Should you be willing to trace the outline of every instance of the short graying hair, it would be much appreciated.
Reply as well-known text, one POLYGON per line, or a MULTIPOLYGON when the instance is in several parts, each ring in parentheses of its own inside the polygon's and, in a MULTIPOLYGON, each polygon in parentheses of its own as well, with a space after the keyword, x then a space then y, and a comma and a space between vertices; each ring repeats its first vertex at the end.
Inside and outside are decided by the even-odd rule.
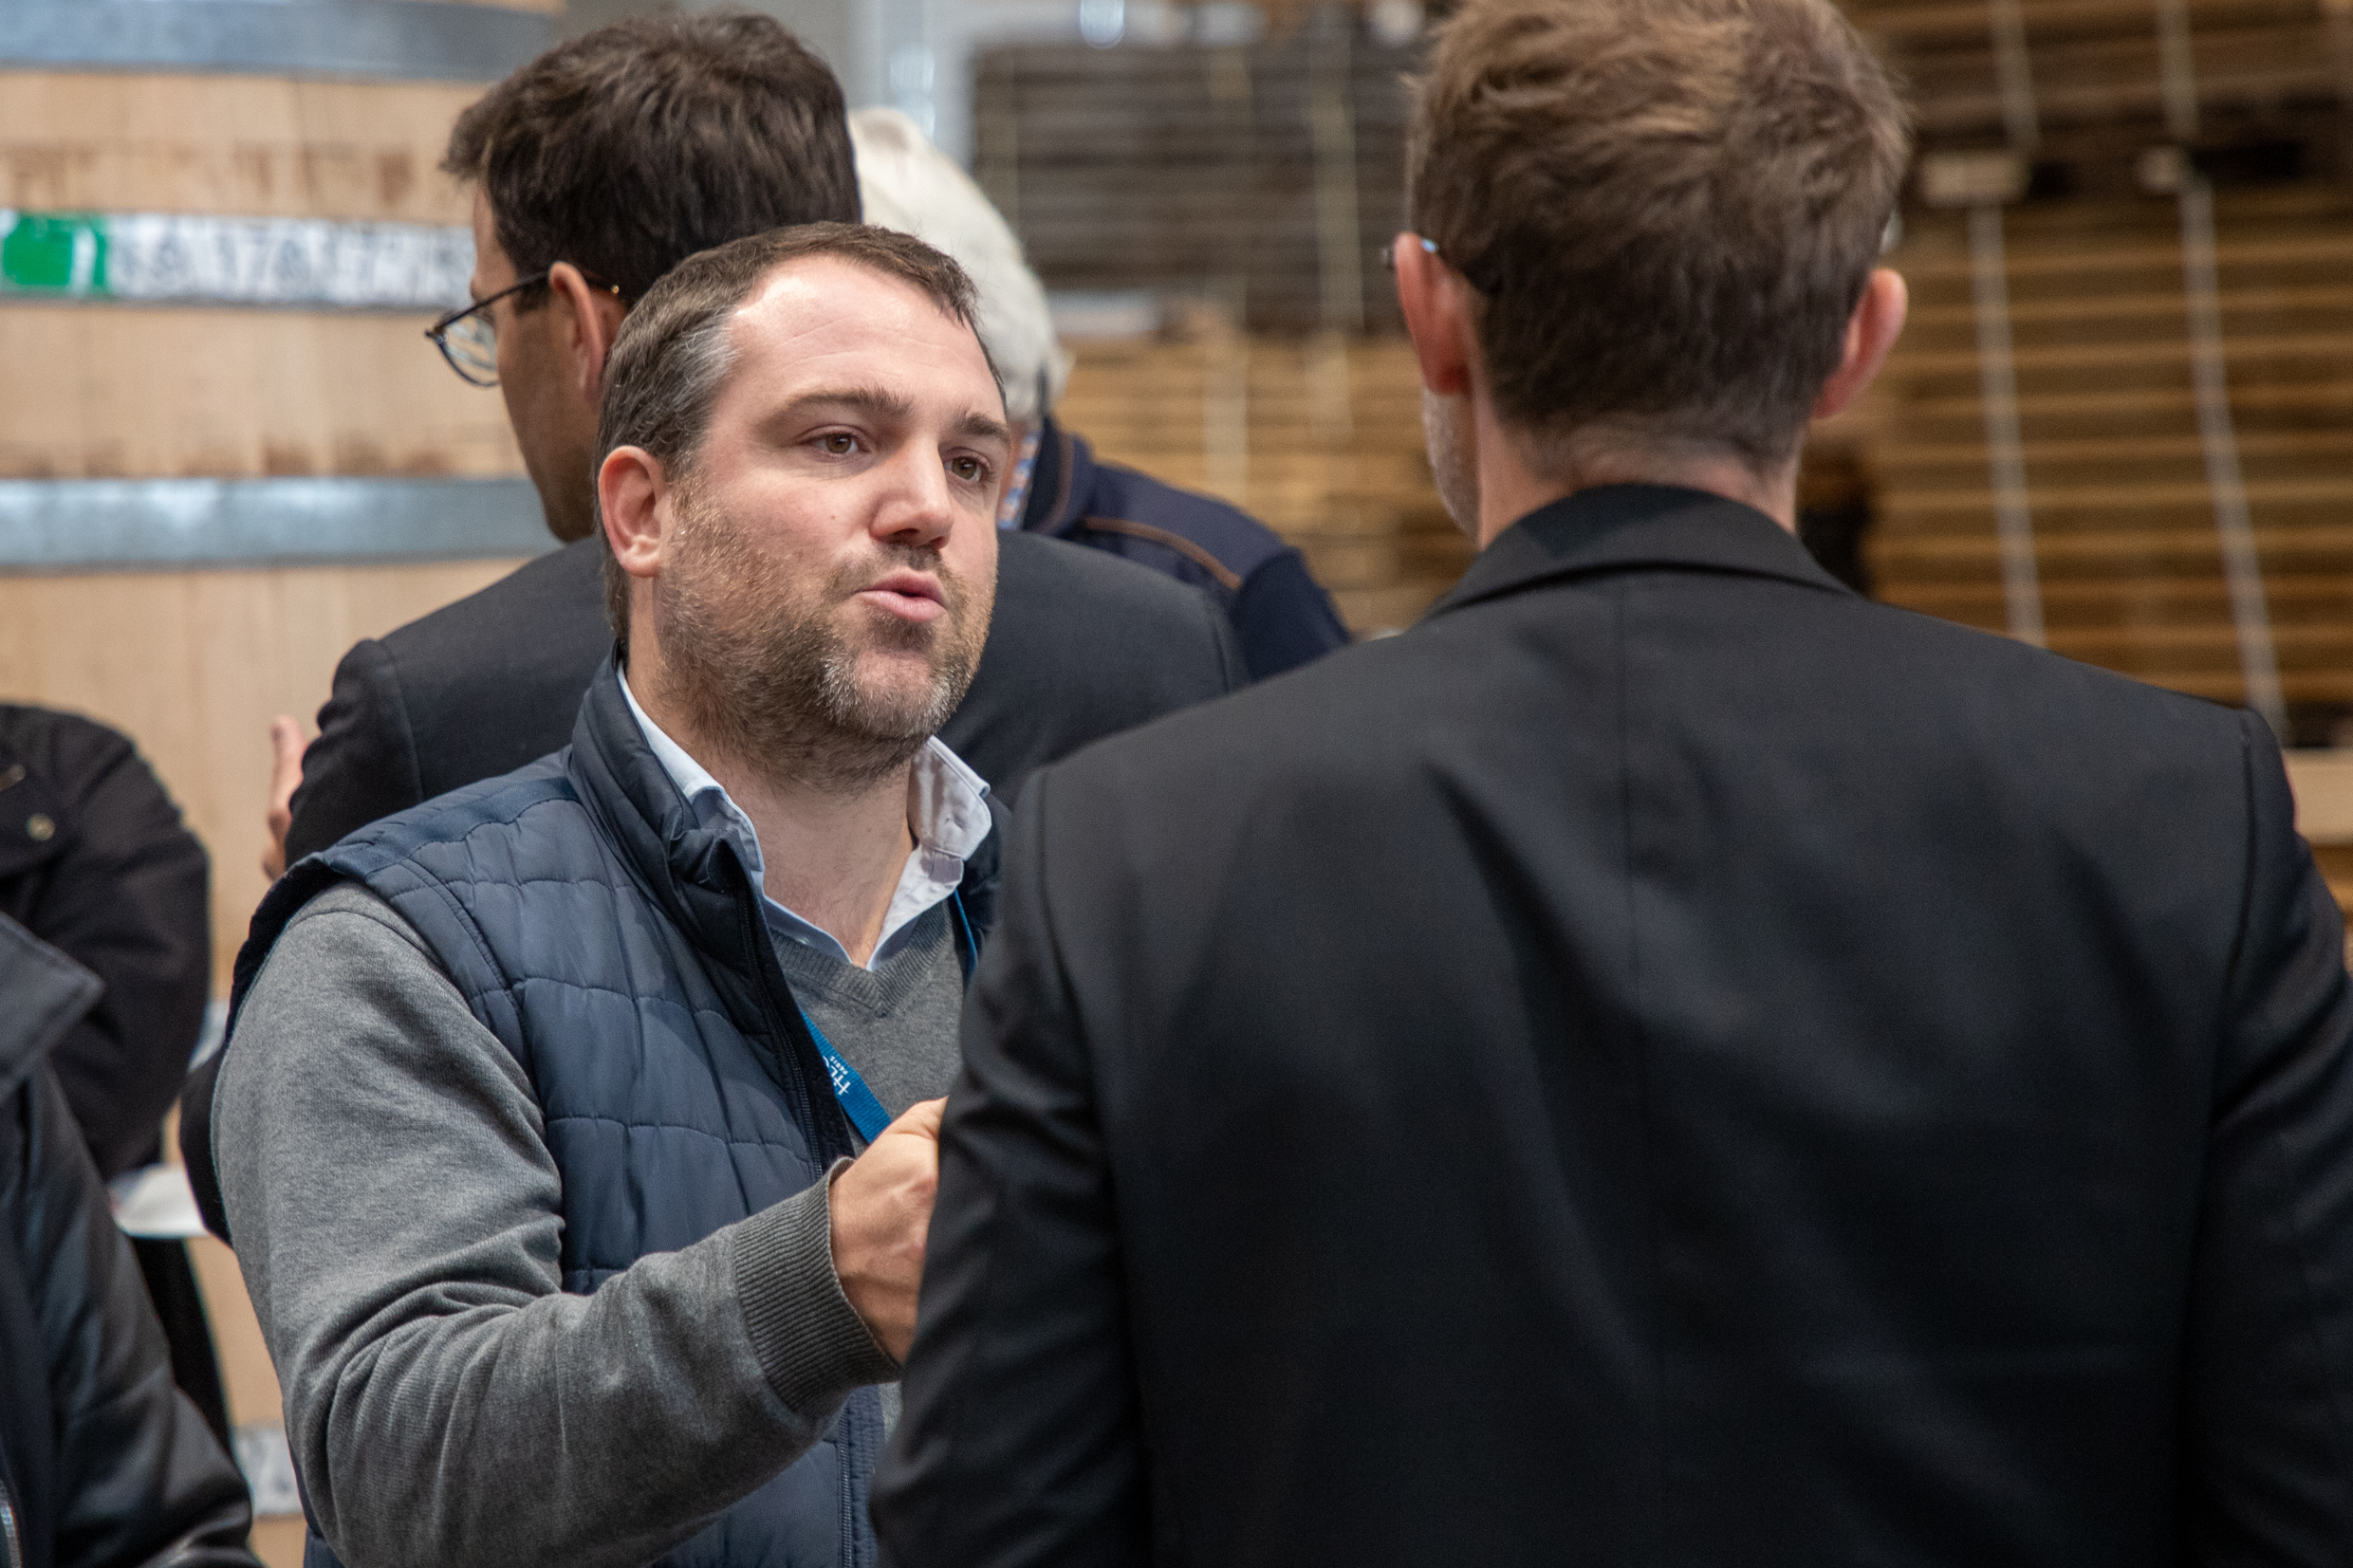
MULTIPOLYGON (((970 329, 975 325, 975 286, 955 261, 910 234, 857 224, 825 221, 749 236, 689 257, 657 282, 625 320, 608 360, 597 444, 598 467, 619 447, 637 447, 657 460, 673 484, 689 481, 715 398, 736 358, 728 319, 776 267, 809 256, 833 256, 916 286, 947 316, 970 329)), ((603 568, 607 609, 615 634, 626 645, 629 620, 629 579, 609 554, 603 568)))

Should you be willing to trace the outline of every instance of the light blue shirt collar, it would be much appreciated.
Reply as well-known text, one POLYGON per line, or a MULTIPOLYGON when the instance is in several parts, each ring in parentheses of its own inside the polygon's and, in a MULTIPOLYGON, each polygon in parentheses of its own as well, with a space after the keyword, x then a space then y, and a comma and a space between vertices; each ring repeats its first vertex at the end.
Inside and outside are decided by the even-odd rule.
MULTIPOLYGON (((917 842, 902 871, 868 968, 880 964, 899 949, 917 918, 954 892, 962 881, 967 861, 986 839, 991 824, 986 796, 989 785, 936 737, 914 759, 909 789, 909 821, 917 842)), ((765 863, 754 826, 721 784, 645 713, 622 673, 620 683, 627 705, 648 745, 701 825, 732 843, 754 888, 761 887, 765 863)), ((849 963, 840 940, 763 893, 764 913, 772 932, 849 963)))

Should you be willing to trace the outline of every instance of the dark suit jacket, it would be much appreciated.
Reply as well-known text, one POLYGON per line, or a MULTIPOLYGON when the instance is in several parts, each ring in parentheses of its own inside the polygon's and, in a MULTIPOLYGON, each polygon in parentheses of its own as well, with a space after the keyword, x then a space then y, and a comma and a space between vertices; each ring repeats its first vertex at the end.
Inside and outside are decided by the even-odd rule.
POLYGON ((1853 596, 1760 513, 1692 491, 1627 487, 1580 493, 1498 539, 1422 625, 1081 754, 1030 782, 1008 848, 1004 906, 968 1012, 904 1409, 875 1498, 886 1559, 908 1568, 1114 1564, 2049 1565, 2353 1562, 2353 1030, 2336 908, 2298 839, 2278 748, 2253 718, 1853 596))
MULTIPOLYGON (((359 642, 341 662, 293 802, 287 861, 326 847, 356 828, 464 784, 510 771, 568 743, 582 695, 612 648, 602 591, 602 544, 593 537, 529 563, 495 584, 378 639, 359 642)), ((941 732, 943 741, 1010 800, 1029 771, 1091 741, 1242 685, 1244 666, 1221 614, 1199 591, 1075 544, 1010 533, 1001 536, 996 610, 983 658, 965 701, 941 732)))

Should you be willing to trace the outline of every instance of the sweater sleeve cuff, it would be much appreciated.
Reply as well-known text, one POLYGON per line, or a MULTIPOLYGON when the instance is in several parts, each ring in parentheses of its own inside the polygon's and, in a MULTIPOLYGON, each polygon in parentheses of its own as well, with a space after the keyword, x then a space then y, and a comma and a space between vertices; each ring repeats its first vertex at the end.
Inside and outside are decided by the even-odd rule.
POLYGON ((806 1414, 824 1410, 857 1387, 898 1378, 900 1365, 878 1344, 843 1292, 831 1255, 829 1197, 832 1180, 848 1161, 843 1160, 807 1190, 741 1223, 735 1241, 734 1271, 736 1290, 754 1352, 773 1392, 789 1407, 806 1414))

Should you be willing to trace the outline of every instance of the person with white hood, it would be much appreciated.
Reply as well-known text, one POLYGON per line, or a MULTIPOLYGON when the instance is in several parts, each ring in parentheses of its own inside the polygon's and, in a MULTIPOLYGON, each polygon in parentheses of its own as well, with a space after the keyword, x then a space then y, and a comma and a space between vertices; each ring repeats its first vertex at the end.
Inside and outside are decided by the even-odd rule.
POLYGON ((1084 438, 1060 426, 1052 414, 1069 376, 1071 360, 1057 340, 1045 291, 1009 225, 969 175, 899 110, 877 107, 849 115, 864 220, 919 237, 956 259, 979 286, 979 333, 999 372, 1020 454, 998 512, 1001 527, 1061 537, 1127 558, 1205 589, 1229 616, 1252 679, 1261 679, 1307 662, 1349 641, 1348 633, 1299 552, 1267 526, 1232 506, 1098 459, 1084 438))

